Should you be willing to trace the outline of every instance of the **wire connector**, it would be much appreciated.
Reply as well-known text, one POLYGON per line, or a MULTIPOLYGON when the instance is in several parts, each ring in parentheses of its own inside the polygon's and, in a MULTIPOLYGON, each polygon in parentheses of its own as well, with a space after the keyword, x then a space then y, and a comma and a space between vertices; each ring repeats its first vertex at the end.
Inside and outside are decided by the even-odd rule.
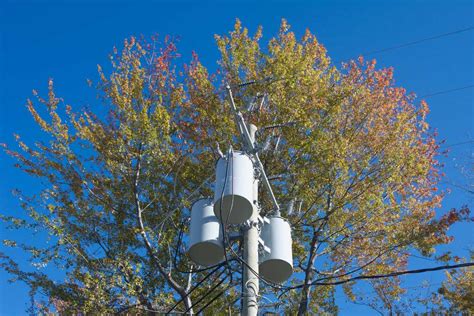
POLYGON ((241 229, 244 231, 248 230, 253 227, 257 227, 257 228, 260 232, 260 227, 261 227, 260 223, 258 219, 250 219, 241 224, 241 229))

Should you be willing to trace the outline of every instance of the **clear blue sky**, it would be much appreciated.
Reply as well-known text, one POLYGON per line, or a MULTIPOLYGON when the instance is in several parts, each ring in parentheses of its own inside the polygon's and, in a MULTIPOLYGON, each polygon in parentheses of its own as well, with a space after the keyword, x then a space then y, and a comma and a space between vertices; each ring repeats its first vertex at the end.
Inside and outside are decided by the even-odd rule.
MULTIPOLYGON (((300 36, 308 27, 327 48, 332 60, 344 60, 365 53, 469 27, 474 26, 474 2, 469 0, 421 1, 410 0, 400 1, 247 1, 192 2, 169 1, 95 1, 14 1, 2 0, 0 6, 0 142, 13 143, 13 132, 21 134, 27 142, 38 138, 38 132, 24 105, 32 90, 46 91, 48 77, 54 78, 57 93, 71 105, 95 107, 98 103, 94 91, 87 87, 85 78, 96 79, 96 64, 107 64, 107 57, 114 45, 120 46, 124 38, 133 35, 170 34, 180 36, 179 48, 183 61, 189 61, 192 49, 196 51, 206 66, 214 70, 217 56, 213 35, 230 31, 237 16, 252 31, 262 24, 266 36, 275 34, 283 16, 300 36)), ((377 54, 378 66, 394 66, 396 83, 420 95, 424 95, 474 84, 474 31, 471 31, 377 54)), ((473 140, 473 88, 427 98, 431 111, 428 120, 448 145, 473 140)), ((0 154, 0 211, 9 215, 21 211, 10 192, 17 187, 33 192, 39 185, 12 167, 13 161, 0 154)), ((0 270, 0 315, 23 315, 28 303, 27 289, 21 284, 7 284, 7 274, 0 270)), ((443 181, 466 187, 468 181, 460 172, 457 165, 473 161, 473 143, 451 147, 449 158, 443 158, 448 179, 443 181)), ((452 232, 457 239, 450 247, 456 253, 465 255, 474 242, 472 228, 465 225, 457 225, 452 232)), ((453 191, 444 201, 440 214, 466 203, 473 207, 473 195, 450 184, 445 185, 453 191)), ((374 312, 363 307, 342 303, 342 315, 370 314, 374 312)), ((443 273, 405 278, 407 286, 418 285, 423 279, 439 282, 443 273)), ((426 266, 433 263, 417 260, 412 266, 426 266)), ((12 238, 2 227, 1 239, 12 238)), ((32 236, 14 235, 27 241, 32 236)), ((338 300, 343 301, 338 293, 338 300)))

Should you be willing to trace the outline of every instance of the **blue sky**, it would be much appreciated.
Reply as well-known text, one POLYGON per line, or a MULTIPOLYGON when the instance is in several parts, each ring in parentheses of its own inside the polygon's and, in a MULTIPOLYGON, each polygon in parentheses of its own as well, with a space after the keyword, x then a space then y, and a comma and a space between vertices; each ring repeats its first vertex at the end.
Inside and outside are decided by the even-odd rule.
MULTIPOLYGON (((86 84, 86 78, 96 79, 96 64, 107 64, 107 57, 114 45, 120 46, 124 38, 133 35, 171 34, 180 37, 179 48, 184 63, 190 61, 192 49, 196 51, 206 66, 215 70, 218 55, 213 36, 230 31, 237 16, 252 32, 261 24, 266 36, 275 34, 283 17, 300 36, 308 27, 326 47, 332 59, 338 61, 356 57, 360 54, 474 26, 474 4, 470 0, 420 1, 273 1, 215 1, 184 2, 180 1, 7 1, 0 2, 0 142, 13 143, 13 132, 20 134, 28 143, 38 138, 38 132, 24 105, 33 88, 45 93, 48 78, 53 78, 57 92, 68 104, 93 108, 99 104, 94 92, 86 84)), ((378 67, 394 66, 396 83, 419 95, 424 95, 474 84, 474 30, 370 56, 377 59, 378 67)), ((439 140, 445 140, 447 145, 474 140, 473 105, 474 88, 427 97, 431 112, 427 120, 439 133, 439 140)), ((469 185, 468 180, 460 171, 460 166, 470 161, 472 173, 473 143, 450 147, 450 157, 442 158, 447 176, 443 185, 453 191, 445 199, 439 214, 463 204, 473 205, 473 196, 458 187, 469 185)), ((17 187, 33 192, 40 185, 13 168, 11 160, 1 153, 0 158, 0 211, 11 214, 21 211, 10 192, 17 187)), ((28 303, 27 289, 22 284, 8 284, 6 274, 0 270, 0 315, 22 315, 28 303)), ((448 247, 455 253, 465 255, 474 242, 472 228, 465 224, 455 225, 452 231, 457 240, 448 247)), ((407 286, 417 286, 422 280, 441 281, 442 273, 405 278, 407 286)), ((364 307, 342 303, 342 315, 369 314, 374 313, 364 307)), ((414 266, 425 266, 433 263, 419 260, 414 262, 414 266)), ((2 227, 1 239, 12 238, 2 227)), ((32 236, 14 235, 27 241, 32 236)), ((342 295, 338 294, 337 298, 343 302, 342 295)))

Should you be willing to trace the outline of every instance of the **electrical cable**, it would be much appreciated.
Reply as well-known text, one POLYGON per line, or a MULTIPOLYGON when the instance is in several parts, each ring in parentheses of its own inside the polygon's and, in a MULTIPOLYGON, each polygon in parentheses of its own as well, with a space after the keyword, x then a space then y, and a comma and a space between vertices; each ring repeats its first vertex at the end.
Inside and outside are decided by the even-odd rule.
MULTIPOLYGON (((178 235, 178 242, 177 246, 175 250, 173 261, 173 265, 176 270, 181 273, 188 273, 186 274, 192 273, 196 273, 210 270, 211 269, 222 266, 225 263, 219 263, 208 267, 195 270, 182 270, 178 268, 177 260, 177 256, 180 248, 181 248, 182 238, 184 232, 183 229, 186 221, 182 221, 180 231, 178 235)), ((229 260, 232 261, 233 259, 229 260)))
MULTIPOLYGON (((310 284, 311 286, 316 285, 337 285, 361 279, 371 279, 387 277, 391 277, 404 274, 415 273, 419 273, 444 269, 452 269, 461 267, 474 265, 474 263, 470 263, 468 264, 457 265, 449 266, 445 266, 433 268, 414 270, 396 272, 391 274, 386 275, 364 276, 365 275, 359 276, 345 280, 333 282, 321 282, 315 281, 310 284)), ((230 249, 239 261, 249 269, 258 279, 262 281, 266 284, 276 289, 281 290, 285 290, 285 292, 303 287, 306 284, 302 284, 294 286, 282 286, 266 280, 262 277, 253 269, 248 265, 248 263, 237 254, 235 252, 231 247, 230 249)), ((209 302, 202 308, 200 309, 198 313, 202 312, 206 308, 211 304, 225 292, 229 286, 217 295, 209 302)), ((223 227, 223 238, 225 239, 226 233, 223 227)), ((204 295, 199 301, 199 302, 203 300, 208 294, 204 295)), ((222 218, 222 209, 221 207, 220 212, 222 218)), ((226 259, 227 264, 228 259, 226 259)), ((226 178, 227 181, 227 175, 226 178)))
MULTIPOLYGON (((381 53, 414 45, 419 44, 424 42, 441 38, 454 35, 465 32, 474 30, 474 26, 469 27, 457 30, 451 32, 443 33, 429 37, 420 39, 415 41, 405 43, 389 47, 361 54, 359 56, 367 56, 381 53)), ((258 80, 253 80, 245 82, 241 84, 235 85, 238 87, 245 86, 253 84, 261 84, 265 83, 270 84, 281 81, 288 80, 296 78, 299 73, 303 72, 303 70, 296 72, 289 76, 276 78, 268 77, 258 80)), ((469 85, 462 87, 456 88, 444 91, 441 91, 429 94, 419 97, 420 98, 424 98, 456 91, 474 87, 474 85, 469 85)), ((351 60, 345 60, 347 62, 351 60)))
POLYGON ((444 145, 446 146, 441 145, 441 147, 446 148, 448 148, 462 145, 474 143, 474 140, 469 140, 471 141, 466 141, 455 143, 444 145))
MULTIPOLYGON (((186 296, 179 301, 170 309, 168 313, 169 313, 177 306, 187 297, 191 294, 192 291, 206 279, 221 267, 226 264, 229 271, 230 280, 229 284, 232 283, 232 272, 228 263, 235 259, 228 259, 226 253, 225 236, 224 225, 222 222, 222 204, 221 202, 220 207, 221 226, 223 237, 223 245, 224 249, 225 261, 216 265, 198 270, 192 271, 193 272, 186 271, 182 271, 178 269, 177 270, 184 273, 188 273, 204 271, 217 267, 212 271, 199 283, 188 292, 186 296)), ((181 245, 181 241, 183 232, 184 221, 183 220, 178 238, 178 246, 175 252, 174 261, 174 266, 177 268, 176 260, 179 249, 181 245)), ((228 169, 229 165, 227 163, 223 190, 222 188, 221 200, 223 197, 225 188, 227 184, 227 179, 228 169)), ((211 293, 209 292, 204 295, 188 309, 188 311, 195 305, 200 302, 207 297, 211 293)), ((217 285, 218 286, 223 283, 227 277, 227 276, 217 285)), ((218 277, 225 271, 224 269, 218 277)))
MULTIPOLYGON (((223 186, 220 199, 221 199, 219 206, 219 218, 221 225, 221 232, 223 241, 224 255, 224 262, 221 266, 226 265, 226 269, 229 271, 228 276, 230 277, 229 284, 220 294, 215 297, 209 302, 202 307, 198 312, 198 314, 207 307, 221 295, 229 288, 233 281, 233 273, 229 263, 231 260, 227 257, 226 244, 226 238, 225 227, 224 223, 222 219, 222 202, 227 184, 229 164, 229 160, 226 163, 226 169, 223 186)), ((210 291, 198 300, 201 301, 209 295, 210 295, 212 291, 210 291)), ((218 286, 223 283, 227 276, 220 282, 219 282, 218 286)), ((229 151, 228 156, 234 157, 230 155, 231 151, 229 151)), ((233 204, 233 200, 232 199, 231 209, 233 204)), ((227 217, 227 223, 230 213, 227 217)))
POLYGON ((474 25, 469 27, 457 30, 450 32, 440 34, 418 40, 413 41, 389 47, 377 50, 366 52, 368 53, 361 54, 361 56, 367 56, 398 49, 414 45, 428 41, 429 41, 441 38, 454 35, 465 32, 470 31, 474 29, 474 25))
MULTIPOLYGON (((185 314, 191 310, 192 308, 198 304, 204 299, 218 287, 227 279, 227 275, 222 279, 215 285, 211 288, 199 299, 192 304, 192 306, 188 307, 189 308, 185 310, 184 313, 185 314)), ((224 270, 217 276, 216 280, 226 271, 224 270)))
MULTIPOLYGON (((290 290, 295 288, 294 286, 292 287, 286 287, 274 284, 271 283, 273 282, 269 282, 263 278, 254 270, 249 266, 247 262, 241 258, 231 249, 231 251, 233 251, 239 261, 247 267, 251 272, 255 274, 258 278, 266 283, 271 286, 278 289, 283 289, 290 290)), ((352 279, 355 279, 353 280, 363 278, 363 276, 360 276, 352 279)), ((304 285, 296 286, 296 288, 306 285, 302 284, 304 285)), ((320 281, 319 284, 322 284, 320 281)), ((405 273, 409 273, 411 272, 407 272, 405 273)), ((344 280, 343 283, 345 283, 344 280)))
POLYGON ((220 267, 218 267, 209 273, 194 286, 190 291, 170 308, 166 314, 170 314, 173 310, 175 308, 187 297, 200 285, 210 277, 213 273, 217 271, 220 267))
POLYGON ((428 94, 423 95, 417 98, 421 99, 435 96, 443 94, 446 94, 458 91, 467 89, 472 88, 474 87, 474 83, 470 85, 464 86, 447 90, 440 91, 428 94))
MULTIPOLYGON (((219 295, 218 295, 212 299, 211 300, 211 301, 206 304, 199 310, 197 314, 201 313, 201 312, 211 304, 219 297, 229 289, 232 285, 232 284, 230 281, 224 289, 222 289, 222 290, 219 295)), ((230 305, 232 305, 237 301, 235 301, 230 305)), ((211 292, 207 293, 210 294, 210 293, 211 292)), ((226 277, 227 279, 227 276, 226 277)))
POLYGON ((225 289, 218 294, 209 302, 200 309, 197 313, 198 314, 200 314, 203 310, 209 306, 223 294, 224 294, 227 289, 225 289))
MULTIPOLYGON (((466 28, 461 29, 450 32, 440 34, 406 43, 384 48, 374 51, 368 52, 364 54, 361 54, 361 56, 367 56, 373 54, 377 54, 392 50, 393 50, 419 44, 428 41, 442 38, 473 30, 474 26, 471 26, 466 28)), ((296 77, 296 76, 303 71, 297 71, 292 75, 284 77, 275 78, 271 76, 268 76, 262 79, 256 80, 251 80, 237 84, 232 85, 232 87, 238 87, 238 88, 254 84, 270 84, 281 81, 292 79, 296 77)), ((200 96, 206 99, 204 101, 208 100, 212 97, 225 91, 225 87, 223 87, 211 92, 206 95, 200 96)))
POLYGON ((412 270, 407 270, 394 272, 385 274, 375 275, 361 275, 347 279, 339 281, 331 282, 320 282, 316 280, 307 284, 302 284, 294 286, 289 287, 289 291, 290 290, 298 289, 308 285, 313 286, 319 285, 320 286, 330 286, 339 285, 351 282, 358 280, 371 279, 378 279, 382 278, 393 277, 408 274, 416 274, 435 271, 444 270, 454 269, 466 267, 474 266, 474 262, 470 262, 466 263, 453 265, 449 265, 439 266, 431 268, 427 268, 412 270))
MULTIPOLYGON (((182 302, 186 298, 200 285, 206 280, 220 268, 224 266, 224 263, 221 263, 217 268, 209 273, 197 284, 183 297, 170 309, 169 310, 166 314, 168 314, 182 302)), ((185 313, 190 310, 207 297, 212 291, 210 291, 210 292, 203 295, 198 301, 193 303, 188 309, 185 313)), ((216 278, 213 282, 215 282, 226 270, 224 269, 216 278)), ((231 274, 227 274, 224 279, 223 278, 219 284, 219 285, 223 283, 227 277, 231 274)), ((229 283, 229 285, 223 290, 225 291, 230 287, 231 283, 229 283)), ((232 258, 229 262, 234 260, 232 258)), ((217 287, 216 285, 215 288, 217 287)))
MULTIPOLYGON (((364 56, 379 53, 404 47, 439 38, 456 34, 470 30, 472 30, 474 27, 469 27, 471 28, 464 29, 427 38, 391 47, 384 49, 363 54, 364 56)), ((285 287, 269 282, 263 278, 253 269, 230 247, 230 249, 236 256, 236 258, 261 280, 265 283, 277 289, 292 289, 295 287, 285 287)), ((222 229, 224 247, 225 263, 227 265, 230 272, 230 276, 232 279, 232 272, 229 266, 229 259, 227 258, 226 245, 227 235, 225 231, 224 223, 222 221, 222 203, 220 204, 220 210, 222 229)), ((236 85, 240 87, 263 82, 272 83, 278 81, 290 79, 287 77, 279 78, 273 79, 268 77, 260 81, 255 80, 236 85)), ((428 97, 440 94, 443 94, 473 87, 473 85, 437 92, 427 95, 421 97, 428 97)), ((199 313, 221 295, 224 293, 221 292, 200 310, 199 313)), ((227 180, 227 171, 229 164, 227 164, 224 188, 225 188, 227 180)), ((361 276, 351 279, 353 280, 360 279, 365 276, 361 276)), ((220 89, 212 94, 219 93, 220 89)), ((229 220, 230 212, 226 219, 229 220)), ((222 199, 224 192, 223 190, 221 198, 222 199)), ((370 276, 366 276, 368 279, 370 276)), ((344 283, 344 281, 338 281, 344 283)))
MULTIPOLYGON (((229 268, 226 248, 227 248, 226 244, 226 240, 225 225, 227 224, 233 205, 233 195, 232 197, 231 204, 231 208, 228 215, 227 216, 226 223, 224 224, 222 216, 222 208, 223 200, 225 192, 225 189, 227 185, 229 164, 229 160, 226 163, 226 171, 225 173, 224 182, 221 194, 219 206, 219 220, 221 224, 221 231, 222 235, 224 252, 224 256, 226 264, 229 268)), ((232 158, 233 160, 233 153, 231 148, 230 147, 228 154, 228 160, 232 158)), ((233 189, 233 182, 232 185, 232 191, 233 189)))

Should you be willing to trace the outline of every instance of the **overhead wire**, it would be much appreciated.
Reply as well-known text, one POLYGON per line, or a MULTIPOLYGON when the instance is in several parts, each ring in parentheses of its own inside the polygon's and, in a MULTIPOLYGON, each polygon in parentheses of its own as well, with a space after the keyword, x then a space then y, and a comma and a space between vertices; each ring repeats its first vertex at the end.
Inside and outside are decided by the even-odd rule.
MULTIPOLYGON (((358 56, 366 56, 383 53, 389 51, 399 49, 410 46, 419 44, 424 42, 438 39, 446 37, 473 30, 474 26, 471 26, 466 28, 460 29, 454 31, 443 33, 413 41, 397 45, 376 50, 361 54, 358 56)), ((233 84, 232 87, 235 88, 239 88, 255 84, 272 84, 281 81, 289 80, 295 78, 305 70, 299 70, 288 76, 280 77, 276 78, 272 76, 268 76, 262 79, 251 80, 243 82, 239 84, 233 84)), ((427 97, 436 96, 434 95, 449 93, 473 87, 470 85, 466 86, 455 88, 448 90, 431 93, 420 97, 420 98, 427 97)), ((202 96, 206 101, 212 97, 224 92, 226 88, 223 86, 216 90, 202 96)), ((348 59, 338 62, 347 62, 352 59, 348 59)))
MULTIPOLYGON (((315 281, 310 284, 313 285, 340 285, 345 283, 352 282, 357 280, 378 279, 403 275, 410 274, 416 274, 444 270, 456 269, 466 267, 474 266, 474 262, 468 262, 460 264, 453 265, 449 265, 439 266, 431 268, 427 268, 410 270, 398 271, 390 273, 377 275, 361 275, 347 279, 333 282, 321 282, 315 281)), ((300 285, 293 287, 293 289, 302 287, 305 285, 300 285)))
MULTIPOLYGON (((378 50, 368 52, 360 55, 367 56, 377 54, 414 45, 428 41, 437 39, 469 31, 474 29, 474 27, 470 27, 451 32, 440 34, 426 38, 378 50)), ((291 76, 277 78, 269 77, 259 80, 253 80, 232 86, 241 88, 249 85, 262 83, 271 84, 279 81, 288 80, 297 76, 301 72, 296 72, 291 76)), ((238 260, 244 265, 263 282, 270 286, 280 290, 285 289, 293 289, 298 288, 298 286, 288 287, 273 283, 263 278, 254 270, 231 248, 230 249, 238 260)), ((469 85, 461 87, 432 93, 421 96, 420 98, 425 98, 437 95, 449 93, 474 87, 474 85, 469 85)), ((224 264, 228 265, 229 260, 227 256, 225 240, 227 239, 223 221, 222 220, 222 202, 220 205, 220 210, 224 248, 225 260, 224 264)), ((225 290, 217 295, 198 312, 198 314, 224 293, 225 290)), ((360 276, 349 279, 351 280, 355 280, 367 278, 374 278, 377 276, 360 276)), ((209 94, 207 97, 211 97, 223 91, 223 87, 209 94)), ((331 283, 331 285, 335 285, 345 283, 350 281, 339 281, 331 283)), ((400 272, 396 275, 411 273, 422 273, 420 272, 406 272, 400 272)), ((418 271, 436 271, 436 269, 421 269, 418 271)), ((462 143, 450 145, 449 147, 458 145, 471 142, 464 142, 462 143)), ((311 285, 323 285, 325 284, 314 282, 311 285)), ((232 271, 229 266, 230 276, 232 279, 232 271)), ((227 167, 226 170, 226 174, 225 181, 227 181, 227 167)), ((200 301, 208 295, 206 294, 200 301)), ((455 268, 458 266, 450 266, 455 268)), ((221 267, 220 265, 217 269, 221 267)))
POLYGON ((474 84, 470 84, 472 85, 468 85, 455 88, 446 90, 439 91, 423 95, 419 97, 417 97, 421 99, 435 96, 455 92, 462 90, 473 88, 474 88, 474 84))
POLYGON ((402 48, 414 45, 433 40, 458 34, 465 32, 470 31, 474 29, 474 25, 469 27, 445 33, 438 34, 430 37, 428 37, 413 41, 404 43, 389 47, 381 49, 371 51, 361 54, 361 56, 368 56, 377 54, 402 48))
MULTIPOLYGON (((189 273, 200 272, 208 270, 217 267, 207 275, 199 284, 200 284, 209 277, 221 267, 226 265, 229 272, 230 280, 229 284, 233 283, 232 282, 232 272, 229 266, 229 262, 233 260, 227 259, 224 233, 224 229, 222 232, 223 236, 223 242, 224 254, 225 258, 224 262, 208 267, 197 270, 191 271, 185 271, 177 270, 183 273, 189 273)), ((181 242, 182 236, 183 231, 184 221, 182 223, 180 232, 178 238, 178 245, 176 248, 174 259, 174 264, 177 268, 176 260, 177 254, 181 246, 181 242)), ((176 303, 168 312, 168 314, 177 306, 187 297, 192 293, 197 286, 196 286, 187 293, 185 297, 181 298, 181 300, 176 303)), ((211 291, 205 294, 187 310, 188 312, 194 306, 200 302, 209 295, 211 291)), ((223 189, 221 196, 221 200, 224 194, 224 190, 227 183, 227 178, 228 166, 227 164, 223 189)), ((220 216, 222 219, 222 202, 220 205, 220 216)), ((224 282, 227 276, 219 282, 218 286, 224 282)), ((225 270, 215 279, 220 277, 225 270)), ((224 225, 221 221, 221 229, 224 225)), ((207 303, 206 306, 210 306, 207 303)), ((205 182, 210 178, 209 177, 205 182)))
MULTIPOLYGON (((225 230, 225 224, 227 223, 230 215, 230 212, 227 216, 226 223, 223 222, 222 213, 222 200, 224 196, 228 180, 229 161, 226 161, 226 170, 224 178, 224 183, 223 185, 220 200, 221 198, 221 202, 219 205, 219 215, 220 227, 222 236, 224 253, 224 261, 220 266, 226 266, 226 270, 229 272, 224 279, 221 280, 218 284, 213 287, 213 290, 222 284, 227 278, 228 275, 230 278, 228 285, 217 295, 214 297, 200 309, 197 313, 201 313, 203 310, 209 306, 226 291, 231 285, 233 281, 233 273, 231 268, 229 264, 230 260, 227 255, 227 250, 226 241, 228 241, 225 230)), ((212 290, 205 293, 193 306, 204 300, 208 296, 212 293, 212 290)), ((233 157, 233 152, 231 155, 231 148, 228 153, 228 160, 231 160, 233 157)), ((233 206, 233 198, 232 196, 231 210, 233 206)), ((224 269, 220 276, 225 271, 224 269)), ((233 189, 233 183, 232 185, 232 191, 233 189)))
MULTIPOLYGON (((172 260, 174 268, 181 273, 197 273, 207 271, 213 269, 215 269, 208 274, 197 284, 199 285, 206 280, 221 267, 224 265, 221 263, 204 268, 192 270, 181 270, 177 263, 177 257, 181 247, 183 231, 186 220, 181 221, 180 230, 178 236, 177 246, 175 249, 174 256, 172 260)), ((211 175, 206 179, 181 202, 180 205, 184 205, 184 202, 188 201, 191 197, 194 194, 206 183, 215 175, 211 175)), ((197 285, 192 289, 173 306, 167 313, 168 314, 172 312, 174 308, 175 308, 189 296, 197 287, 197 285)), ((174 210, 169 213, 165 219, 166 220, 176 211, 179 209, 179 206, 174 209, 174 210)), ((196 304, 194 304, 189 308, 191 308, 196 304)))
POLYGON ((444 145, 446 146, 441 145, 441 147, 446 148, 450 148, 452 147, 464 145, 474 143, 474 140, 470 140, 468 141, 464 141, 450 144, 444 145))
MULTIPOLYGON (((187 308, 184 312, 185 313, 189 312, 193 307, 197 305, 203 300, 210 294, 218 287, 227 279, 228 275, 227 275, 222 279, 215 285, 206 292, 203 296, 193 303, 193 305, 187 308)), ((226 271, 224 270, 217 276, 216 280, 226 271)))
MULTIPOLYGON (((186 296, 182 298, 171 307, 166 313, 167 315, 171 313, 180 303, 184 301, 184 299, 190 295, 195 289, 205 281, 215 272, 221 267, 219 266, 218 268, 217 266, 214 270, 209 273, 194 286, 193 287, 186 295, 186 296)), ((192 306, 191 307, 192 309, 192 306)))
MULTIPOLYGON (((458 34, 465 32, 474 30, 474 25, 466 28, 460 29, 454 31, 443 33, 413 41, 404 43, 397 45, 376 50, 360 54, 360 56, 366 57, 371 55, 378 54, 410 46, 419 44, 425 42, 450 36, 458 34)), ((265 83, 270 84, 277 82, 286 80, 293 79, 300 73, 305 70, 301 70, 296 72, 289 76, 281 77, 278 78, 268 77, 258 80, 253 80, 242 83, 239 85, 235 85, 238 87, 245 86, 253 84, 261 84, 265 83)), ((430 97, 441 94, 449 93, 457 91, 474 87, 474 85, 468 85, 448 90, 435 92, 418 97, 423 98, 430 97)), ((344 60, 339 62, 347 62, 351 60, 344 60)))
MULTIPOLYGON (((237 256, 237 259, 256 275, 259 279, 268 285, 277 289, 282 290, 289 290, 294 289, 294 287, 284 286, 270 282, 261 277, 258 273, 249 266, 247 262, 241 258, 237 256)), ((354 279, 372 278, 371 277, 373 276, 360 276, 355 278, 354 279)), ((319 283, 315 283, 313 284, 322 285, 328 285, 333 283, 324 284, 320 282, 319 283)), ((444 91, 443 93, 460 90, 458 89, 453 89, 449 91, 444 91)), ((415 272, 404 272, 400 274, 409 273, 417 273, 415 272)), ((336 285, 341 283, 340 282, 342 281, 337 281, 339 282, 334 282, 336 285)), ((280 80, 283 80, 287 78, 285 78, 280 78, 280 80)), ((469 142, 462 142, 462 144, 467 143, 469 142)), ((457 144, 453 144, 452 146, 459 145, 457 144)), ((452 267, 456 268, 456 265, 452 267)), ((340 284, 345 283, 344 281, 340 284)), ((433 270, 429 270, 427 271, 431 271, 433 270)), ((466 88, 468 87, 463 87, 466 88)))
MULTIPOLYGON (((415 270, 411 271, 405 271, 397 272, 393 274, 382 276, 384 275, 378 276, 363 276, 365 275, 354 277, 349 280, 353 280, 375 278, 387 277, 399 275, 413 273, 418 273, 430 271, 435 271, 440 269, 455 268, 461 267, 458 265, 454 265, 452 266, 447 266, 432 268, 415 270)), ((332 282, 325 282, 327 283, 319 282, 313 282, 309 285, 333 285, 342 284, 350 281, 346 280, 341 281, 332 282)), ((255 271, 241 258, 237 257, 240 262, 245 265, 261 280, 268 284, 265 279, 264 279, 255 271)), ((279 289, 283 289, 290 290, 298 288, 305 285, 304 284, 296 286, 287 287, 278 285, 276 286, 270 282, 269 286, 270 285, 279 289)))
MULTIPOLYGON (((402 288, 405 290, 417 289, 422 288, 429 288, 443 284, 442 282, 435 282, 437 283, 422 284, 410 286, 406 286, 402 288)), ((360 293, 360 297, 365 296, 369 295, 367 294, 372 294, 377 292, 376 290, 373 290, 369 291, 360 293)), ((342 298, 346 297, 345 293, 344 295, 335 295, 335 299, 342 299, 342 298)))
POLYGON ((211 299, 211 301, 210 301, 200 309, 197 313, 198 314, 199 314, 204 311, 204 309, 211 305, 212 303, 225 293, 226 289, 221 291, 216 295, 216 296, 211 299))

